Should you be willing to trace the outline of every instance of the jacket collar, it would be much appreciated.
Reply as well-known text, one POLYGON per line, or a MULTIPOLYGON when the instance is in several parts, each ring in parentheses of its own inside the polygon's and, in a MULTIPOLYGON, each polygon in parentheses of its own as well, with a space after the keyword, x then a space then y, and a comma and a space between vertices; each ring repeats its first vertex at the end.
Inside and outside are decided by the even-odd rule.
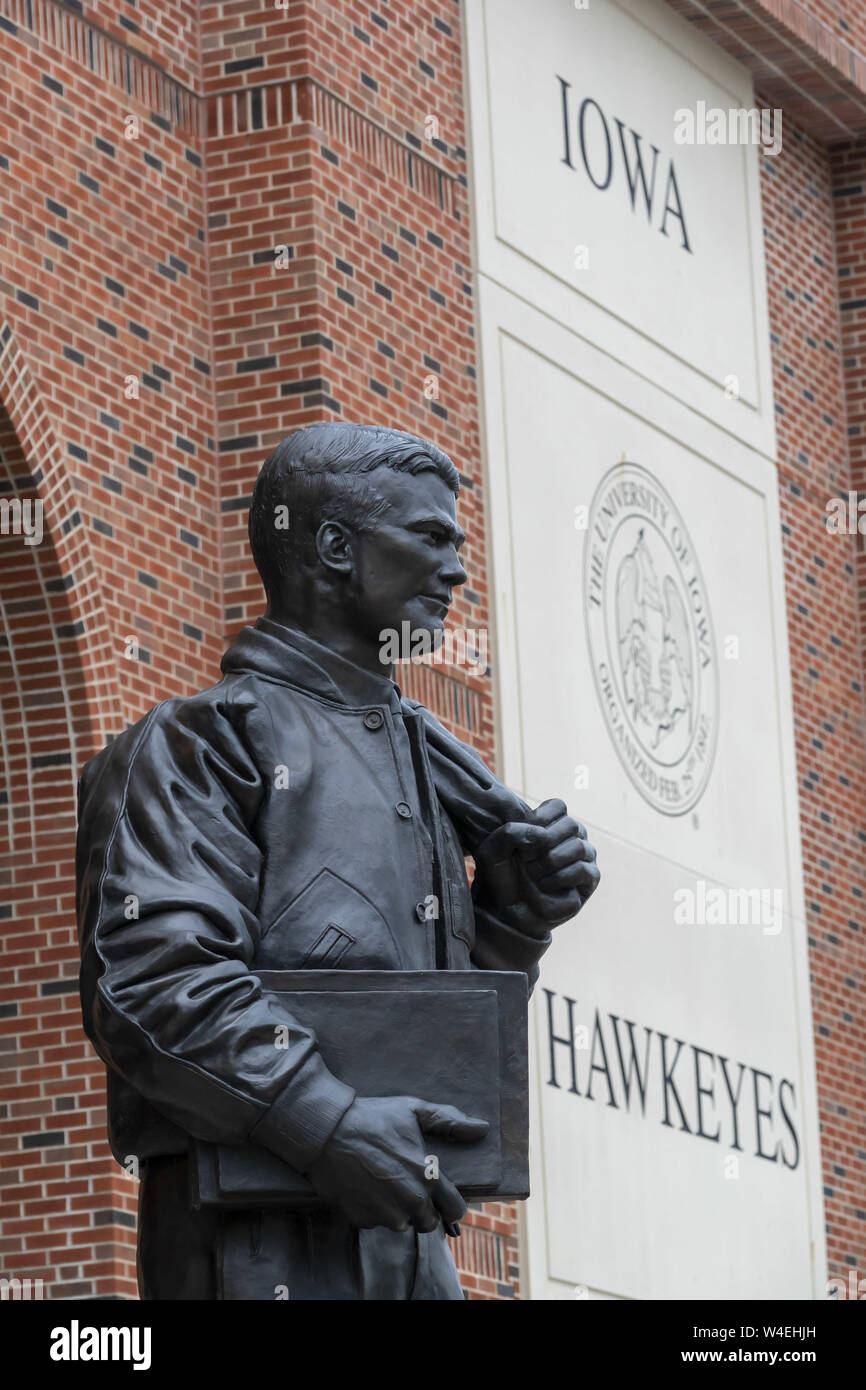
POLYGON ((375 704, 386 705, 400 713, 400 687, 392 679, 368 671, 349 661, 303 632, 261 617, 254 626, 244 628, 222 658, 221 667, 224 673, 248 671, 299 687, 332 700, 354 706, 375 704))
POLYGON ((456 826, 465 852, 474 854, 483 839, 504 822, 530 820, 530 806, 497 779, 475 750, 459 741, 419 702, 402 700, 400 689, 393 680, 362 669, 301 632, 261 617, 254 626, 245 627, 221 660, 223 672, 252 672, 352 707, 378 705, 420 720, 419 734, 424 738, 437 796, 456 826))

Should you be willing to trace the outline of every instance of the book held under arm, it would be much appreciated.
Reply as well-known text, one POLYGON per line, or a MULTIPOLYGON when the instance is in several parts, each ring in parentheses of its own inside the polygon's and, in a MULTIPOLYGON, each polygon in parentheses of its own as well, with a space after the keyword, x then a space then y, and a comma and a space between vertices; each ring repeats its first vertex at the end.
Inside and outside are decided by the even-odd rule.
MULTIPOLYGON (((469 1144, 429 1138, 430 1152, 466 1200, 525 1198, 529 1194, 528 1135, 527 979, 523 973, 495 971, 375 971, 305 970, 258 972, 265 993, 284 1006, 288 1014, 315 1033, 325 1066, 362 1097, 411 1095, 427 1101, 451 1105, 490 1124, 484 1138, 469 1144)), ((306 1177, 285 1164, 274 1152, 257 1144, 227 1145, 195 1140, 191 1156, 192 1201, 195 1206, 242 1207, 305 1207, 323 1204, 306 1177)))

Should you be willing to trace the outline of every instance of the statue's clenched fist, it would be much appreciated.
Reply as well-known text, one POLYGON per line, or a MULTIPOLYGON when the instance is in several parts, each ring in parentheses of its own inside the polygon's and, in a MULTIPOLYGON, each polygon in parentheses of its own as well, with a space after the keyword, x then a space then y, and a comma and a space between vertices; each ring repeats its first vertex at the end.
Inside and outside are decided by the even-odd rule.
POLYGON ((468 1143, 482 1139, 489 1127, 486 1121, 469 1117, 454 1106, 427 1102, 411 1096, 354 1099, 320 1155, 306 1174, 318 1193, 332 1206, 340 1208, 353 1225, 364 1228, 383 1226, 396 1230, 433 1231, 441 1219, 447 1226, 460 1220, 468 1209, 460 1193, 435 1164, 433 1174, 428 1160, 435 1138, 468 1143))
POLYGON ((519 929, 535 936, 574 917, 598 885, 600 878, 595 849, 588 840, 586 828, 569 816, 564 801, 555 798, 541 803, 526 822, 507 822, 488 835, 475 854, 476 870, 472 893, 477 902, 494 910, 519 929))

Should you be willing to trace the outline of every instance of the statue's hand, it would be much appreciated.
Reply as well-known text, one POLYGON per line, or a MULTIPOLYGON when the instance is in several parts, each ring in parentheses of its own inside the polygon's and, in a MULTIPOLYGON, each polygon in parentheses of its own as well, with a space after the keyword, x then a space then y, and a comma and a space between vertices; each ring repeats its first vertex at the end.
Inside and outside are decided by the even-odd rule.
POLYGON ((457 1188, 440 1172, 433 1138, 472 1143, 482 1138, 489 1128, 487 1121, 471 1118, 451 1105, 430 1103, 411 1096, 381 1098, 355 1098, 307 1175, 317 1192, 358 1227, 384 1226, 394 1230, 432 1231, 442 1219, 446 1226, 463 1218, 467 1207, 457 1188))
POLYGON ((575 916, 601 880, 595 850, 588 840, 585 827, 568 815, 565 803, 558 798, 541 803, 528 822, 508 822, 494 830, 482 843, 475 855, 476 871, 473 894, 477 902, 492 909, 512 925, 532 935, 543 934, 575 916))

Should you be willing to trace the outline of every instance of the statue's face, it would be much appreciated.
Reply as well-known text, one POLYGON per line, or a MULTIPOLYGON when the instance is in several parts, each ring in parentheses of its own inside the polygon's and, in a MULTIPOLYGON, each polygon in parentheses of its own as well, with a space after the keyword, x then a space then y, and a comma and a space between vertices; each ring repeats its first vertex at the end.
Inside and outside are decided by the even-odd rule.
POLYGON ((465 582, 467 575, 457 555, 466 538, 456 521, 456 499, 446 482, 431 470, 413 475, 382 467, 369 476, 373 486, 390 504, 390 510, 374 523, 376 530, 355 536, 352 547, 355 561, 352 589, 356 620, 363 634, 378 640, 383 631, 403 632, 402 623, 409 622, 411 632, 427 632, 436 646, 435 631, 443 629, 452 597, 452 590, 465 582))

